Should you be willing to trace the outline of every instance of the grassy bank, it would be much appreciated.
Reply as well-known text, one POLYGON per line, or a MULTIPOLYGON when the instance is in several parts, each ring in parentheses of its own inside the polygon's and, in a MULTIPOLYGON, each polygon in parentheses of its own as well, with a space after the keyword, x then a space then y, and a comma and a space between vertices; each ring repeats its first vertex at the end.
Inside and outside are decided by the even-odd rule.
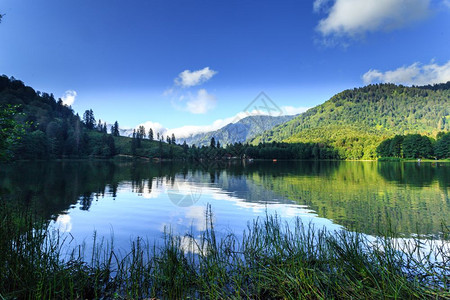
POLYGON ((33 218, 33 213, 14 210, 2 205, 0 212, 0 298, 90 299, 95 298, 137 299, 149 297, 166 298, 253 298, 257 299, 278 298, 330 299, 335 298, 376 299, 445 298, 450 296, 450 289, 447 279, 450 274, 449 247, 436 244, 434 251, 440 255, 443 263, 436 263, 432 256, 417 256, 418 241, 406 241, 401 248, 393 246, 393 238, 382 238, 375 244, 362 235, 341 231, 337 233, 319 230, 303 225, 299 218, 289 226, 283 223, 274 215, 252 222, 241 238, 231 234, 218 238, 209 212, 205 218, 207 229, 201 236, 174 236, 167 232, 161 246, 139 239, 132 242, 128 253, 124 255, 115 250, 112 242, 107 243, 94 238, 94 249, 87 254, 83 246, 74 246, 71 255, 67 256, 62 249, 70 242, 47 230, 46 222, 33 218))

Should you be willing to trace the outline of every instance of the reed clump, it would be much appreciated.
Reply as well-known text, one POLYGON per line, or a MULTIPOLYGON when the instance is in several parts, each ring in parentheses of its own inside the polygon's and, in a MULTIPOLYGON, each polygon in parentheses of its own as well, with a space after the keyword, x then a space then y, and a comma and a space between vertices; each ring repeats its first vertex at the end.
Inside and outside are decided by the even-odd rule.
POLYGON ((207 230, 197 235, 191 233, 184 236, 176 236, 167 231, 161 244, 139 238, 132 242, 128 252, 122 253, 114 249, 113 240, 106 242, 94 234, 92 250, 87 251, 85 245, 72 246, 67 254, 68 237, 51 231, 45 221, 38 220, 28 211, 14 211, 2 205, 0 215, 0 298, 59 299, 132 299, 155 298, 169 299, 192 298, 223 299, 227 298, 278 299, 384 299, 388 298, 405 299, 445 299, 450 297, 450 264, 448 243, 442 240, 427 243, 426 248, 421 239, 397 239, 390 237, 371 239, 362 234, 345 231, 333 232, 303 224, 299 218, 289 224, 282 222, 279 217, 269 215, 249 223, 247 230, 240 235, 219 233, 215 231, 210 208, 205 218, 207 230))

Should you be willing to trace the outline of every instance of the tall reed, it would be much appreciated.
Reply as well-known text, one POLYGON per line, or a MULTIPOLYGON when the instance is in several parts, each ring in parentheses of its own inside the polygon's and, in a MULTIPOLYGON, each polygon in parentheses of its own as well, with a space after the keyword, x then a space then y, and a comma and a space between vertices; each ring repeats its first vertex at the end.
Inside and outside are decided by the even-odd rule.
POLYGON ((449 244, 445 241, 427 242, 428 251, 420 239, 397 239, 390 236, 372 239, 364 235, 343 230, 335 232, 305 224, 298 218, 291 224, 283 223, 277 215, 271 215, 252 221, 244 232, 239 234, 216 232, 210 207, 205 217, 206 230, 198 235, 191 233, 184 236, 177 236, 167 231, 161 244, 138 238, 131 243, 129 251, 124 254, 114 248, 113 239, 107 241, 94 235, 92 249, 88 254, 85 245, 71 245, 70 237, 51 231, 45 221, 36 219, 30 211, 12 209, 6 205, 2 205, 0 215, 0 298, 59 299, 93 299, 97 298, 140 299, 152 297, 167 299, 192 298, 206 298, 217 299, 230 298, 331 299, 343 298, 364 299, 380 299, 393 298, 400 299, 449 298, 450 254, 449 244), (67 245, 73 250, 66 254, 67 245))

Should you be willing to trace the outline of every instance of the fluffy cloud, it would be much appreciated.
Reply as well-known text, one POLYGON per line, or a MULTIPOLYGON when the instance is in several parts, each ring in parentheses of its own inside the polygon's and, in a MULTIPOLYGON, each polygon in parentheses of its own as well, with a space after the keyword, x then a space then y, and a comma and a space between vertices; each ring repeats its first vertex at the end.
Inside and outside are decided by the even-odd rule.
POLYGON ((365 73, 362 77, 365 84, 376 82, 391 83, 410 85, 422 85, 440 83, 450 81, 450 61, 442 65, 440 65, 433 62, 427 65, 424 65, 417 62, 407 66, 403 66, 393 70, 389 70, 384 72, 372 69, 365 73))
POLYGON ((325 37, 334 36, 349 36, 351 37, 361 35, 367 32, 371 32, 381 30, 390 30, 406 26, 411 23, 426 18, 430 13, 429 6, 431 0, 335 0, 333 4, 327 0, 315 0, 313 7, 315 12, 325 11, 327 16, 319 21, 316 29, 325 37))
POLYGON ((176 85, 183 87, 190 87, 199 85, 207 81, 213 77, 217 72, 213 70, 208 67, 203 68, 203 69, 195 71, 186 70, 180 73, 176 79, 174 81, 176 85))
POLYGON ((61 98, 63 102, 64 105, 71 106, 74 102, 76 98, 77 94, 77 92, 73 90, 67 90, 61 98))
POLYGON ((186 103, 186 110, 194 114, 203 114, 207 112, 215 107, 217 101, 215 96, 211 94, 210 94, 204 89, 200 89, 195 96, 189 95, 189 99, 186 103))
POLYGON ((283 115, 294 115, 302 113, 309 109, 308 107, 298 107, 288 106, 285 106, 281 107, 281 108, 283 112, 283 115))
POLYGON ((161 133, 165 133, 167 130, 163 125, 157 122, 155 122, 147 121, 147 122, 139 124, 135 129, 137 129, 141 126, 145 126, 143 127, 146 129, 146 133, 151 127, 154 132, 155 138, 157 132, 161 133))

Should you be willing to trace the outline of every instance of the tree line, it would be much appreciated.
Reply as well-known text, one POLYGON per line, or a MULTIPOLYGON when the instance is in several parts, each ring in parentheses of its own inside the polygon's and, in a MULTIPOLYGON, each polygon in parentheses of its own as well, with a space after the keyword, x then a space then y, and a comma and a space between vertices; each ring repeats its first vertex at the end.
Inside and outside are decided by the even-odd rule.
MULTIPOLYGON (((56 100, 53 94, 37 91, 13 77, 9 78, 3 74, 0 78, 0 109, 1 113, 0 130, 3 134, 1 139, 0 152, 4 159, 13 157, 17 159, 48 159, 53 158, 97 156, 102 157, 112 157, 117 153, 113 137, 107 133, 106 123, 99 120, 98 125, 92 110, 87 110, 84 114, 82 119, 68 106, 64 105, 62 99, 56 100)), ((116 121, 115 125, 117 129, 113 132, 118 136, 118 125, 116 121)))
POLYGON ((436 140, 427 136, 418 134, 396 135, 392 138, 387 139, 380 143, 380 144, 377 148, 377 153, 379 157, 388 157, 416 159, 417 158, 434 158, 441 159, 450 158, 450 132, 439 132, 436 137, 436 140))

